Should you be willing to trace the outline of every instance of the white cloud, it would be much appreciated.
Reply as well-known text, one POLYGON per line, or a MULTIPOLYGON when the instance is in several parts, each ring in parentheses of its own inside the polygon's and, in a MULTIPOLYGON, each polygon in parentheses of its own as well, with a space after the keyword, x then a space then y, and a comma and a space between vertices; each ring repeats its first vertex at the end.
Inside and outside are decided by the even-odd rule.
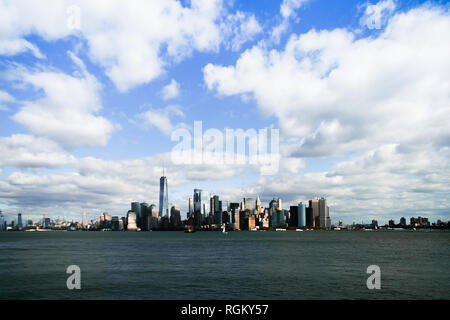
POLYGON ((239 11, 234 14, 228 14, 221 24, 221 30, 225 38, 230 39, 226 46, 233 51, 239 51, 242 45, 247 42, 252 40, 256 35, 262 32, 262 29, 254 15, 252 15, 239 11))
POLYGON ((170 84, 166 85, 162 90, 162 93, 161 91, 164 100, 167 100, 172 99, 178 97, 180 89, 180 86, 175 79, 172 79, 170 84))
POLYGON ((283 1, 280 7, 280 12, 284 19, 287 19, 294 15, 296 10, 300 8, 302 5, 311 0, 283 0, 283 1))
POLYGON ((233 66, 221 66, 209 64, 204 68, 204 79, 209 89, 214 90, 223 95, 234 95, 251 94, 265 116, 275 115, 278 119, 282 135, 297 138, 297 143, 291 152, 298 157, 340 154, 347 151, 366 149, 385 143, 402 143, 419 144, 431 142, 437 146, 448 145, 450 141, 450 128, 447 124, 450 120, 450 99, 448 93, 450 89, 450 42, 444 31, 450 29, 450 18, 448 10, 432 6, 422 6, 405 13, 397 14, 391 18, 385 29, 379 36, 357 39, 351 31, 340 29, 325 31, 311 30, 304 34, 291 36, 283 51, 271 50, 257 46, 245 51, 233 66))
POLYGON ((52 168, 65 165, 70 164, 75 162, 75 158, 60 149, 58 145, 52 141, 42 138, 38 138, 28 135, 16 134, 9 137, 1 137, 0 140, 0 166, 8 166, 25 169, 30 168, 52 168))
POLYGON ((47 1, 34 2, 17 0, 13 1, 1 1, 0 6, 0 54, 12 55, 30 49, 37 57, 42 57, 38 48, 24 39, 26 35, 37 34, 48 40, 63 39, 71 34, 87 40, 88 53, 92 60, 104 67, 108 75, 120 91, 126 91, 138 85, 150 82, 163 73, 167 64, 180 61, 191 54, 194 50, 203 51, 217 51, 223 39, 221 35, 218 21, 222 13, 222 0, 191 0, 189 6, 183 7, 179 1, 171 0, 134 0, 131 6, 129 1, 89 1, 85 0, 47 1), (68 28, 68 23, 74 13, 66 11, 72 6, 80 7, 81 29, 68 28))
POLYGON ((383 0, 373 5, 367 3, 364 15, 360 19, 360 25, 365 26, 370 29, 380 29, 387 21, 387 20, 395 9, 395 2, 392 0, 383 0))
POLYGON ((24 101, 21 109, 13 116, 14 120, 23 125, 31 132, 37 136, 48 138, 60 143, 67 148, 72 148, 82 146, 93 146, 106 144, 113 129, 111 123, 103 117, 96 115, 102 108, 100 94, 101 87, 95 78, 87 72, 81 60, 70 54, 75 63, 80 67, 83 77, 77 77, 54 71, 19 71, 21 81, 43 91, 44 96, 34 101, 24 101))
POLYGON ((0 91, 0 110, 5 111, 9 110, 8 106, 2 103, 6 103, 15 102, 15 98, 8 93, 8 92, 1 90, 0 91))
MULTIPOLYGON (((280 13, 282 17, 281 22, 272 29, 270 36, 271 41, 275 44, 279 44, 282 35, 288 30, 289 24, 291 19, 296 17, 296 12, 301 6, 310 1, 311 0, 284 0, 280 6, 280 13)), ((298 21, 299 19, 295 20, 298 21)))
POLYGON ((177 105, 170 105, 166 107, 159 109, 152 108, 147 111, 142 113, 137 116, 144 121, 144 126, 155 127, 163 133, 169 136, 176 128, 181 127, 188 127, 183 123, 173 124, 171 118, 172 117, 184 118, 184 113, 181 107, 177 105))

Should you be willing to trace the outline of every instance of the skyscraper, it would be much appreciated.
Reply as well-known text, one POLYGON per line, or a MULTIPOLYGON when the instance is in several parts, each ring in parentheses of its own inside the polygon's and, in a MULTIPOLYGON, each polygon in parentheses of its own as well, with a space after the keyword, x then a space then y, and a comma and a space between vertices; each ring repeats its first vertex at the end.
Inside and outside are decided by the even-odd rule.
POLYGON ((319 226, 322 228, 329 228, 331 227, 331 223, 329 215, 329 209, 327 205, 327 201, 326 199, 322 197, 322 198, 318 200, 319 218, 319 226))
POLYGON ((0 211, 0 230, 4 230, 6 229, 5 226, 5 220, 1 210, 0 211))
POLYGON ((168 196, 168 189, 167 178, 163 175, 160 179, 160 184, 159 205, 159 216, 161 217, 165 216, 165 217, 169 218, 168 196))
POLYGON ((305 227, 306 225, 306 207, 304 203, 300 202, 298 205, 298 226, 301 227, 305 227))
POLYGON ((193 199, 192 197, 189 197, 189 207, 188 218, 192 216, 194 210, 193 199))
POLYGON ((82 215, 82 225, 85 229, 86 228, 88 224, 87 219, 86 212, 83 212, 82 215))
POLYGON ((139 202, 132 202, 131 205, 131 211, 135 212, 136 217, 137 222, 141 216, 141 207, 139 202))
POLYGON ((193 194, 194 200, 193 198, 194 206, 194 213, 196 212, 200 212, 204 220, 209 213, 210 211, 210 198, 207 191, 200 189, 194 189, 194 196, 193 194))
POLYGON ((22 218, 22 214, 20 213, 18 213, 18 220, 17 227, 22 228, 23 226, 22 218))
POLYGON ((313 222, 313 227, 319 228, 318 227, 320 226, 319 217, 319 200, 317 199, 313 199, 315 200, 309 200, 309 206, 312 210, 313 222))
POLYGON ((127 230, 137 231, 136 219, 136 213, 130 210, 127 214, 127 230))

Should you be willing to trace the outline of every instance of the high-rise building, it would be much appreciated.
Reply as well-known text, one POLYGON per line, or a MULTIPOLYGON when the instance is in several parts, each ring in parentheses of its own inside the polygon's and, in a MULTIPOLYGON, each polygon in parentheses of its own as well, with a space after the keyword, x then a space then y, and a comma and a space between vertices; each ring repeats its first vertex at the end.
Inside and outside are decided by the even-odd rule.
POLYGON ((299 223, 299 206, 290 206, 290 210, 289 225, 291 227, 297 227, 299 223))
POLYGON ((250 210, 251 214, 252 213, 256 210, 256 199, 254 198, 244 198, 243 201, 245 205, 245 210, 250 210))
POLYGON ((313 208, 309 206, 309 207, 306 208, 306 226, 309 227, 314 227, 314 219, 313 208))
POLYGON ((165 217, 169 218, 168 196, 168 189, 167 178, 163 175, 160 179, 160 183, 159 204, 159 216, 161 217, 165 217))
POLYGON ((191 197, 189 197, 189 208, 188 217, 191 217, 194 211, 194 209, 193 198, 191 197))
POLYGON ((210 211, 210 198, 207 191, 200 189, 194 189, 193 201, 194 203, 194 212, 200 212, 202 216, 204 220, 209 213, 210 211))
POLYGON ((82 215, 82 224, 83 228, 86 228, 88 225, 86 213, 87 212, 83 212, 82 215))
POLYGON ((6 230, 5 223, 5 219, 3 215, 1 209, 0 212, 0 230, 6 230))
POLYGON ((230 203, 231 218, 231 222, 234 230, 239 230, 240 228, 240 222, 239 218, 240 212, 239 206, 240 207, 239 203, 230 203))
POLYGON ((319 206, 318 204, 319 211, 319 226, 322 228, 327 228, 327 229, 331 227, 331 221, 329 215, 329 209, 327 205, 327 201, 326 199, 322 197, 323 198, 319 199, 319 206))
POLYGON ((305 227, 306 225, 306 206, 304 203, 300 202, 298 205, 298 226, 301 227, 305 227))
POLYGON ((22 228, 23 226, 22 218, 22 214, 20 213, 18 213, 18 221, 17 226, 18 228, 22 228))
POLYGON ((319 215, 319 200, 317 199, 313 199, 315 200, 309 200, 309 207, 312 208, 313 218, 313 227, 319 228, 318 227, 320 226, 319 215))
POLYGON ((175 228, 181 226, 181 219, 180 210, 178 207, 174 206, 171 207, 170 220, 170 225, 175 228))
POLYGON ((402 226, 406 226, 406 218, 404 217, 403 216, 400 220, 400 225, 402 226))
POLYGON ((132 202, 131 205, 131 209, 130 211, 134 212, 136 216, 136 222, 138 221, 141 216, 141 207, 139 202, 132 202))
POLYGON ((127 214, 127 230, 135 231, 137 230, 136 219, 136 213, 130 210, 127 214))

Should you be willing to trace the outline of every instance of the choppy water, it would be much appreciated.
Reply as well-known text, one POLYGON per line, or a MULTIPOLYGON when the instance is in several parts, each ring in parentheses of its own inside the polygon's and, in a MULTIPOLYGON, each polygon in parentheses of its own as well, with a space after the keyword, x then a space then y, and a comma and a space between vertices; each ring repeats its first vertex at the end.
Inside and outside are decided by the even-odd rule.
POLYGON ((379 231, 373 232, 351 231, 315 231, 299 232, 290 231, 286 232, 230 232, 227 236, 217 232, 199 232, 192 234, 176 232, 0 232, 0 299, 450 299, 450 232, 438 231, 379 231), (366 286, 366 267, 374 263, 381 268, 381 290, 368 290, 366 286), (81 290, 68 290, 66 286, 66 267, 74 264, 81 268, 81 290))

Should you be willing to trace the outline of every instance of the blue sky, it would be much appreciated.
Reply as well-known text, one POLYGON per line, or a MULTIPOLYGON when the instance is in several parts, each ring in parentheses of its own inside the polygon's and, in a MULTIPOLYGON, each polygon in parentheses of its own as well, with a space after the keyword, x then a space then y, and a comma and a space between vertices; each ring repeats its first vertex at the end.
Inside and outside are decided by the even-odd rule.
POLYGON ((281 197, 286 206, 320 196, 328 197, 333 223, 342 220, 348 223, 375 218, 383 222, 403 216, 419 215, 448 220, 450 132, 445 124, 450 118, 449 40, 445 33, 450 25, 448 1, 331 1, 309 0, 257 1, 135 1, 132 5, 124 1, 91 3, 80 1, 35 4, 28 1, 0 1, 0 9, 5 18, 0 25, 0 208, 8 218, 14 218, 19 210, 26 218, 39 219, 43 214, 79 218, 84 210, 93 219, 105 210, 119 216, 125 215, 131 201, 145 201, 157 204, 159 177, 165 165, 169 183, 169 201, 186 211, 188 198, 197 186, 232 201, 259 194, 265 205, 274 197, 281 197), (200 119, 204 130, 280 128, 280 170, 272 176, 264 176, 249 166, 205 165, 174 165, 169 155, 176 144, 169 135, 177 128, 190 128, 200 119), (70 29, 67 22, 80 18, 81 23, 70 29), (66 11, 74 5, 79 9, 79 15, 66 11), (172 93, 164 97, 165 87, 172 93))

